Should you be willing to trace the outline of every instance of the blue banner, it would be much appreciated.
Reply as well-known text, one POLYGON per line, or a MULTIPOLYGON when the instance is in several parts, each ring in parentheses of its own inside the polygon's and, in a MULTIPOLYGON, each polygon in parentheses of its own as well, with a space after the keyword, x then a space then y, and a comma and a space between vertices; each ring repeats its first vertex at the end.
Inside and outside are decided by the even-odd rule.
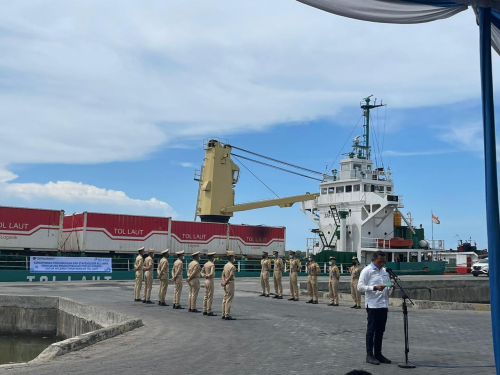
POLYGON ((87 273, 91 272, 98 273, 112 273, 111 258, 74 257, 57 257, 35 256, 30 256, 30 273, 87 273))

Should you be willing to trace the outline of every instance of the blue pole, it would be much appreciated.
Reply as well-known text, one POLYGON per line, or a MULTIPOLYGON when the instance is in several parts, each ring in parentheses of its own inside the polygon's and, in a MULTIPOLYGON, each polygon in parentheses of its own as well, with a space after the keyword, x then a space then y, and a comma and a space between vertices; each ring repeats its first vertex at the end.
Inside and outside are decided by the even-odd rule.
POLYGON ((498 294, 500 290, 499 281, 500 259, 499 255, 500 247, 500 228, 498 195, 496 149, 495 125, 493 97, 492 65, 491 48, 491 8, 479 8, 481 82, 484 140, 485 172, 486 205, 489 270, 491 310, 492 330, 493 342, 497 375, 500 375, 500 298, 498 294))

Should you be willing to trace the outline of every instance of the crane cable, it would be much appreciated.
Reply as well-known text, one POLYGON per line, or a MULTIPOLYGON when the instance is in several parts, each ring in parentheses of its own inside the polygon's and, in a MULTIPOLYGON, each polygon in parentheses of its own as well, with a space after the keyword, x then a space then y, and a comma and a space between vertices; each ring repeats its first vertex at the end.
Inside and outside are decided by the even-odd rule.
POLYGON ((256 175, 247 167, 233 154, 231 155, 246 169, 259 181, 268 189, 278 198, 280 198, 277 194, 256 175))
POLYGON ((321 179, 309 176, 296 172, 270 164, 243 156, 232 153, 231 154, 231 155, 242 159, 248 160, 252 162, 256 163, 270 167, 283 171, 300 176, 318 181, 323 182, 323 180, 321 179))
POLYGON ((317 174, 323 176, 323 173, 302 167, 289 163, 282 161, 269 157, 250 151, 234 146, 230 145, 227 145, 227 146, 256 156, 273 161, 279 163, 290 166, 291 167, 305 171, 317 174))

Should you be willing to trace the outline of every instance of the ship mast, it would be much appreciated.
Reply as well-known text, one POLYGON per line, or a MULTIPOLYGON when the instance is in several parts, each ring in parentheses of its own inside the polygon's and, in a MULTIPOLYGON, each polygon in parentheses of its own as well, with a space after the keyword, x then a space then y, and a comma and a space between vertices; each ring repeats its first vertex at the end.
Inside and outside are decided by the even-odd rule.
POLYGON ((362 158, 369 160, 370 158, 370 147, 369 143, 370 129, 370 110, 376 108, 384 106, 384 104, 375 105, 376 99, 373 105, 370 104, 370 98, 374 95, 371 95, 363 99, 360 106, 363 111, 363 115, 365 119, 363 127, 364 129, 364 133, 363 138, 364 136, 365 145, 361 147, 357 146, 362 149, 362 158))

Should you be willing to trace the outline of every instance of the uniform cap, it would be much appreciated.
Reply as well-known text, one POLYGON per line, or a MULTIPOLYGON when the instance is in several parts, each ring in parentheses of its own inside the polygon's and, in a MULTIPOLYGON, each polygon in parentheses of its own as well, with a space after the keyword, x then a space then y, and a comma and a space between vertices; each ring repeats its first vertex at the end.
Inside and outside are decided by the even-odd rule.
POLYGON ((228 256, 234 256, 235 254, 235 252, 233 251, 227 251, 226 254, 228 256))
POLYGON ((357 260, 358 259, 357 256, 353 256, 352 259, 353 260, 357 260))
POLYGON ((136 250, 141 251, 145 250, 145 247, 142 247, 136 250))
POLYGON ((290 250, 289 253, 291 254, 295 254, 296 252, 297 251, 290 250))
POLYGON ((331 256, 330 255, 329 260, 335 260, 337 259, 333 256, 331 256))
POLYGON ((198 251, 194 253, 193 252, 192 256, 195 256, 200 254, 200 251, 198 251))
POLYGON ((216 254, 216 252, 210 252, 212 253, 207 253, 207 256, 215 256, 216 254))
POLYGON ((273 251, 274 254, 279 254, 279 252, 277 251, 273 251))
POLYGON ((269 253, 267 251, 263 251, 263 254, 266 255, 269 253))
POLYGON ((169 249, 166 249, 160 253, 163 254, 161 255, 169 253, 169 249))
POLYGON ((183 250, 175 252, 176 255, 183 255, 185 251, 183 250))
POLYGON ((148 253, 153 253, 156 251, 154 249, 150 248, 149 250, 148 248, 148 253))

